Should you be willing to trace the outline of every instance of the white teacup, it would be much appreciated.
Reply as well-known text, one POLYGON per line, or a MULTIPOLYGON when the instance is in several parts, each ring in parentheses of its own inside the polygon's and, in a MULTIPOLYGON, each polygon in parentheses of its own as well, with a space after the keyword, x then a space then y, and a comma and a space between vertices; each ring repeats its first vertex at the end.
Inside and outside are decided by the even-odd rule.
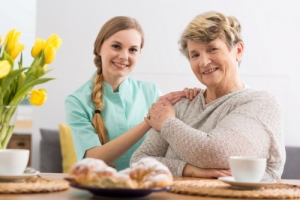
POLYGON ((19 175, 23 174, 25 169, 26 169, 29 157, 29 150, 13 149, 2 149, 4 150, 0 150, 0 175, 19 175))
POLYGON ((229 159, 230 169, 235 181, 244 182, 260 182, 265 172, 266 168, 266 158, 251 157, 235 156, 231 156, 229 159))

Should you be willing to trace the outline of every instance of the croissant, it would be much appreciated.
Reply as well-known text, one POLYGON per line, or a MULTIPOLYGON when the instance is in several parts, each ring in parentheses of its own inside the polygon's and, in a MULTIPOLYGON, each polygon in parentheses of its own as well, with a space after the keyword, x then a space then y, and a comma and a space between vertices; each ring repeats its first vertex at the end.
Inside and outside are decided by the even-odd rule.
POLYGON ((160 162, 153 158, 147 157, 149 158, 144 158, 132 164, 127 173, 128 173, 131 179, 137 181, 139 189, 140 188, 148 188, 161 187, 165 187, 171 185, 173 180, 173 177, 169 169, 164 165, 160 162))
POLYGON ((113 168, 109 166, 104 162, 102 160, 90 158, 86 158, 79 161, 72 167, 69 176, 65 178, 70 182, 77 184, 95 187, 104 188, 132 188, 130 189, 143 188, 165 187, 172 184, 173 178, 171 173, 167 167, 158 161, 153 158, 144 158, 137 162, 133 163, 131 167, 124 170, 118 172, 113 168))
POLYGON ((123 175, 118 174, 116 170, 105 163, 102 160, 90 158, 86 158, 79 161, 72 167, 69 176, 65 179, 73 183, 89 186, 95 187, 106 188, 137 188, 137 183, 131 180, 129 176, 123 175))

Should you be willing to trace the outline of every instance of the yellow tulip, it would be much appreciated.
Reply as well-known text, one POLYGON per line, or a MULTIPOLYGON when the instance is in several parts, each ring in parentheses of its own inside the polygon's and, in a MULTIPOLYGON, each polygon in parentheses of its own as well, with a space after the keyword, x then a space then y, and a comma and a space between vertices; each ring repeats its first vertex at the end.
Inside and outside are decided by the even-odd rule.
POLYGON ((16 43, 13 49, 10 54, 13 60, 15 60, 15 59, 20 53, 20 52, 24 50, 25 46, 23 44, 17 43, 16 43))
POLYGON ((58 35, 54 34, 52 34, 47 40, 45 44, 45 49, 48 45, 52 45, 51 44, 57 49, 61 46, 62 41, 60 37, 58 35))
POLYGON ((45 43, 45 41, 43 39, 39 38, 37 38, 31 51, 31 54, 34 59, 38 54, 39 56, 39 54, 44 47, 45 43))
POLYGON ((40 89, 38 90, 34 89, 30 91, 31 93, 31 97, 28 99, 31 104, 36 106, 40 106, 45 102, 47 98, 47 94, 45 89, 40 89))
POLYGON ((46 46, 44 50, 45 60, 45 64, 49 64, 52 63, 56 55, 56 49, 53 45, 50 45, 46 46))
POLYGON ((2 78, 6 76, 10 71, 11 70, 11 66, 9 62, 7 60, 4 60, 0 61, 0 78, 2 78))
POLYGON ((43 88, 39 89, 40 92, 44 92, 47 93, 47 90, 43 88))
POLYGON ((4 41, 4 47, 6 47, 6 51, 9 53, 11 53, 12 52, 14 48, 16 43, 18 43, 19 38, 21 34, 22 33, 16 30, 17 29, 13 29, 11 30, 10 30, 6 36, 6 37, 4 41))
POLYGON ((48 64, 45 64, 43 67, 43 69, 45 72, 48 67, 48 64))
POLYGON ((0 45, 2 41, 2 39, 1 34, 0 36, 0 45))

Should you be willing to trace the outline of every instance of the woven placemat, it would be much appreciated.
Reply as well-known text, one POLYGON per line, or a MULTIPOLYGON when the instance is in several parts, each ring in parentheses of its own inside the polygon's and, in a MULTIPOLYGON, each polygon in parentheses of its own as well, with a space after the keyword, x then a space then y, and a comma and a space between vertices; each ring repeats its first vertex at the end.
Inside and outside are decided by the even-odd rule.
POLYGON ((217 197, 236 198, 255 198, 259 199, 264 198, 281 199, 300 198, 300 186, 296 186, 292 185, 278 183, 271 185, 265 186, 261 188, 254 190, 238 190, 233 188, 229 185, 219 180, 189 180, 185 181, 174 181, 170 192, 182 194, 196 195, 203 196, 217 197))
POLYGON ((69 188, 69 184, 66 180, 50 179, 44 178, 37 176, 36 177, 32 177, 27 179, 22 182, 0 182, 0 194, 9 193, 16 193, 14 194, 23 193, 33 193, 52 192, 59 191, 68 189, 69 188))

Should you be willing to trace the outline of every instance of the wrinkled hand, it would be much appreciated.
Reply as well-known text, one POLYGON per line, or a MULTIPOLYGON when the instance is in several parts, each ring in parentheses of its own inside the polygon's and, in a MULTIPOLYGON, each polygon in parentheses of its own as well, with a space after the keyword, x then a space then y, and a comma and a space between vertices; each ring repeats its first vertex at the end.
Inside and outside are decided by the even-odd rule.
POLYGON ((231 176, 231 171, 228 169, 205 169, 199 168, 189 164, 186 164, 186 165, 183 171, 183 176, 195 177, 202 178, 215 178, 227 176, 231 176))
POLYGON ((157 131, 161 131, 162 124, 169 118, 174 117, 175 117, 175 112, 170 102, 166 98, 162 98, 159 102, 152 104, 152 106, 149 110, 148 112, 148 116, 143 119, 153 128, 157 131))
POLYGON ((178 91, 169 93, 163 96, 159 97, 158 102, 159 102, 163 99, 167 99, 173 105, 179 101, 180 101, 181 98, 187 98, 191 100, 192 100, 197 96, 201 89, 199 88, 184 88, 184 90, 182 91, 178 91))
POLYGON ((230 170, 220 169, 201 169, 201 173, 200 171, 195 171, 192 175, 192 177, 196 177, 209 178, 215 178, 222 177, 231 176, 231 172, 230 170))
POLYGON ((193 100, 198 94, 201 90, 202 89, 198 88, 194 87, 196 88, 184 88, 185 97, 191 100, 193 100))

